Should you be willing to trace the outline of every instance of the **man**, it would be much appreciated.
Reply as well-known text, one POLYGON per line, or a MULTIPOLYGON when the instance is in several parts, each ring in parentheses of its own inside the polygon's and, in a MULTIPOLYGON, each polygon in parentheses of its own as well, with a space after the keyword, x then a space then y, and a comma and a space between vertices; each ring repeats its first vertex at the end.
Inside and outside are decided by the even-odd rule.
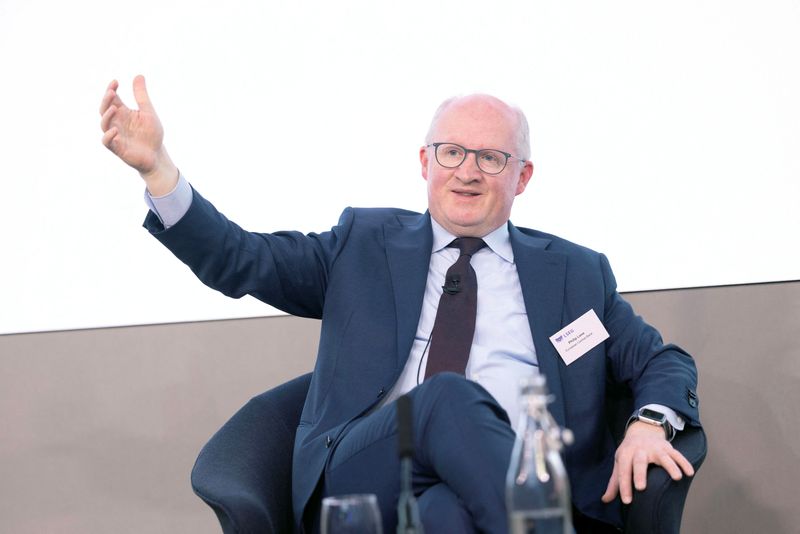
POLYGON ((533 173, 525 115, 490 95, 476 95, 448 100, 438 109, 419 157, 428 189, 428 214, 389 209, 347 209, 331 232, 305 235, 294 232, 263 234, 247 233, 220 214, 181 177, 162 144, 162 128, 140 76, 133 81, 139 111, 127 108, 116 94, 117 81, 110 83, 100 107, 103 143, 144 178, 151 210, 144 225, 206 284, 236 298, 247 293, 291 314, 322 319, 318 358, 296 438, 293 471, 293 498, 296 521, 313 524, 321 496, 358 492, 377 493, 387 531, 393 529, 395 500, 399 487, 393 400, 407 391, 413 399, 415 427, 414 487, 426 527, 434 532, 507 532, 502 488, 514 437, 507 414, 517 414, 516 390, 519 377, 541 371, 556 399, 551 408, 558 423, 574 430, 576 443, 567 449, 566 460, 577 517, 592 530, 621 524, 619 499, 629 504, 634 488, 644 489, 648 464, 660 464, 675 480, 694 473, 691 465, 666 439, 672 428, 699 424, 696 399, 696 372, 692 358, 675 346, 663 345, 657 332, 642 321, 619 295, 606 257, 553 236, 513 226, 508 220, 515 196, 524 192, 533 173), (435 335, 440 319, 436 312, 452 294, 460 294, 460 276, 452 277, 448 267, 456 261, 473 269, 477 288, 475 327, 466 343, 468 360, 453 372, 427 373, 430 369, 450 369, 437 348, 455 335, 435 335), (647 406, 666 415, 671 422, 658 426, 634 419, 616 452, 603 415, 606 379, 631 386, 637 409, 647 406), (590 310, 598 316, 610 337, 567 366, 548 338, 590 310), (478 244, 475 250, 460 252, 448 246, 454 240, 478 244))

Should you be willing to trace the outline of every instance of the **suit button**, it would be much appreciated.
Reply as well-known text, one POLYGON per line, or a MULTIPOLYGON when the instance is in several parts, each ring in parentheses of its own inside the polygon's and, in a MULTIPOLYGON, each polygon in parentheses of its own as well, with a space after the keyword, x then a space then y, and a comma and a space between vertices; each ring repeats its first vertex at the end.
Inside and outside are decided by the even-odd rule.
POLYGON ((696 408, 697 406, 697 402, 695 399, 691 398, 690 397, 689 402, 688 400, 689 404, 692 408, 696 408))
POLYGON ((331 445, 333 441, 331 437, 329 435, 327 436, 326 437, 326 448, 330 448, 331 445))
POLYGON ((385 389, 383 388, 381 388, 377 396, 378 398, 382 397, 385 393, 385 389))

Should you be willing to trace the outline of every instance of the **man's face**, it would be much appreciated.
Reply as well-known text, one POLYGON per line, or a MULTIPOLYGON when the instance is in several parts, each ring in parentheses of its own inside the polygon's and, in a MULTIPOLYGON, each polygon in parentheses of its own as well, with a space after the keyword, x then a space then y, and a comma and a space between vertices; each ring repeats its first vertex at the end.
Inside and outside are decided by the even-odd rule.
MULTIPOLYGON (((428 207, 433 218, 448 231, 457 236, 483 237, 508 221, 515 196, 523 192, 534 170, 530 162, 521 163, 517 158, 509 158, 506 166, 501 173, 494 175, 484 173, 477 166, 474 153, 470 153, 462 164, 455 168, 444 168, 436 162, 435 149, 431 147, 419 149, 423 177, 428 183, 428 207)), ((454 101, 441 114, 432 131, 431 142, 454 143, 470 149, 495 149, 519 156, 515 114, 502 103, 486 96, 472 96, 454 101)))

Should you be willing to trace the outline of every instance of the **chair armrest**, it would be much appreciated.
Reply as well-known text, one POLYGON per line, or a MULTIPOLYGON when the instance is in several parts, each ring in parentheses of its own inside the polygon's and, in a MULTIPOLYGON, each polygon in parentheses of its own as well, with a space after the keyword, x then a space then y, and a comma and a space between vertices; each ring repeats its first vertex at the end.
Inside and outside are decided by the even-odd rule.
MULTIPOLYGON (((689 487, 694 477, 685 476, 679 481, 672 480, 665 470, 659 466, 651 465, 648 471, 646 488, 643 492, 635 491, 631 505, 623 507, 625 531, 630 533, 647 532, 657 534, 679 534, 683 510, 689 487)), ((673 447, 683 454, 692 465, 697 473, 707 454, 707 439, 701 427, 687 427, 682 431, 678 432, 672 443, 673 447)))
POLYGON ((193 491, 215 511, 224 533, 260 532, 291 532, 293 528, 291 493, 291 475, 294 438, 311 379, 311 373, 301 376, 253 398, 226 422, 212 437, 200 452, 191 473, 191 480, 193 491))

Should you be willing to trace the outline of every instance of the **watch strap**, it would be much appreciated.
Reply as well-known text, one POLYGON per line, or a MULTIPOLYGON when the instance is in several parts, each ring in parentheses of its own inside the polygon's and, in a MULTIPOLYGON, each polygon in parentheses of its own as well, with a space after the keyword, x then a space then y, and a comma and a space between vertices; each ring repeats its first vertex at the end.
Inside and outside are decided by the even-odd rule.
POLYGON ((626 424, 626 431, 631 424, 636 421, 641 421, 654 426, 661 426, 665 433, 665 437, 670 443, 674 438, 676 434, 675 429, 665 416, 661 422, 645 417, 641 417, 641 408, 631 415, 626 424))

